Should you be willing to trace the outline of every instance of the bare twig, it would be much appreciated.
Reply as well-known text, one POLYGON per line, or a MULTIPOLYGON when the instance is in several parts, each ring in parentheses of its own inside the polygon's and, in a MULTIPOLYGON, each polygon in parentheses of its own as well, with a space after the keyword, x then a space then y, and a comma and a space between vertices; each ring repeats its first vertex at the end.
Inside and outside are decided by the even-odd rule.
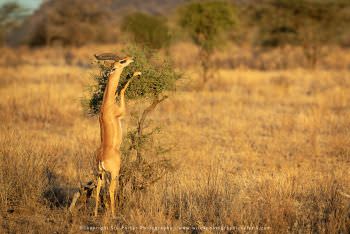
MULTIPOLYGON (((141 138, 143 134, 144 124, 145 121, 147 116, 149 115, 149 113, 153 111, 159 103, 163 102, 164 100, 168 98, 168 96, 163 96, 163 97, 159 99, 159 98, 154 99, 150 106, 149 106, 144 110, 140 119, 138 122, 138 126, 137 131, 139 139, 141 138)), ((138 149, 137 151, 137 157, 140 161, 141 159, 141 153, 138 149)))
POLYGON ((169 97, 167 96, 165 96, 160 99, 154 99, 150 106, 147 107, 143 112, 138 124, 138 133, 140 137, 142 134, 142 133, 144 122, 149 113, 155 109, 157 105, 169 97))

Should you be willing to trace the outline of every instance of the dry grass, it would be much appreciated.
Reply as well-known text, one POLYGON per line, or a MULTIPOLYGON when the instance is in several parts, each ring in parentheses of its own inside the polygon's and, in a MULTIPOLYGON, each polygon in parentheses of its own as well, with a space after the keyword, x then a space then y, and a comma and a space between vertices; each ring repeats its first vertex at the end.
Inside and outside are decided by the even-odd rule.
MULTIPOLYGON (((31 51, 6 51, 13 54, 20 53, 24 62, 16 66, 0 66, 0 118, 1 122, 0 147, 0 232, 19 233, 82 233, 81 226, 97 226, 110 225, 130 227, 224 227, 239 228, 235 232, 248 232, 243 228, 266 227, 265 233, 285 233, 289 232, 314 233, 346 233, 350 228, 350 200, 338 192, 350 193, 350 71, 345 69, 337 70, 309 70, 299 69, 259 71, 242 69, 234 70, 220 70, 220 79, 211 81, 206 90, 197 92, 187 87, 189 80, 184 80, 176 94, 161 105, 153 115, 153 122, 162 124, 163 130, 158 137, 160 142, 173 147, 168 155, 177 165, 178 169, 164 178, 146 191, 131 194, 127 205, 121 205, 118 218, 114 221, 102 213, 98 218, 91 217, 91 209, 82 210, 71 216, 67 210, 69 200, 81 181, 85 182, 92 178, 92 159, 99 142, 98 120, 84 116, 80 102, 85 86, 89 81, 90 68, 80 65, 89 63, 82 56, 106 49, 92 47, 73 52, 84 61, 68 67, 64 62, 64 53, 55 50, 31 51), (42 59, 35 62, 30 57, 42 59)), ((197 78, 191 65, 185 73, 195 82, 197 78)), ((259 232, 255 228, 250 232, 259 232)))

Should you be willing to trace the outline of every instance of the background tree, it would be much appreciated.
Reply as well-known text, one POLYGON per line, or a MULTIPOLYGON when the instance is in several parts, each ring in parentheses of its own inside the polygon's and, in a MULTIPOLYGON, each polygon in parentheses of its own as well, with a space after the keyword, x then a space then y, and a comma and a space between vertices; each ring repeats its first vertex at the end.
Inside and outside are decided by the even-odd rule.
MULTIPOLYGON (((155 144, 154 137, 159 131, 159 125, 152 129, 148 128, 149 117, 156 107, 168 97, 166 93, 175 91, 176 87, 176 82, 181 76, 168 61, 163 60, 154 55, 150 58, 148 57, 149 53, 146 48, 141 48, 133 46, 126 49, 124 53, 134 57, 136 61, 130 65, 123 71, 117 91, 118 93, 120 90, 135 71, 141 71, 142 75, 140 78, 131 82, 125 94, 128 100, 134 100, 135 105, 139 106, 138 111, 129 111, 133 120, 132 127, 130 127, 122 145, 122 160, 123 160, 120 179, 120 184, 122 188, 128 187, 133 190, 142 190, 159 179, 172 168, 170 161, 159 157, 168 150, 160 145, 155 144), (132 152, 136 152, 136 160, 130 160, 132 152)), ((105 87, 111 67, 110 65, 103 62, 98 62, 99 69, 98 73, 94 75, 95 83, 91 90, 91 94, 88 100, 88 107, 89 113, 94 115, 99 113, 105 87)))
POLYGON ((269 0, 262 4, 257 5, 252 18, 259 28, 259 35, 257 39, 263 47, 278 47, 282 48, 286 45, 297 45, 302 46, 306 58, 311 68, 315 67, 318 59, 323 55, 322 48, 324 45, 337 44, 339 43, 342 35, 347 32, 346 25, 349 17, 347 12, 350 8, 350 4, 342 0, 328 1, 296 0, 292 1, 284 0, 269 0))
POLYGON ((170 36, 170 31, 166 23, 166 19, 158 16, 154 16, 140 12, 136 12, 125 16, 122 21, 122 25, 121 27, 123 31, 128 33, 131 37, 133 41, 139 45, 147 47, 153 49, 158 49, 163 48, 169 46, 171 37, 170 36))
POLYGON ((108 8, 107 1, 81 0, 52 0, 45 2, 32 18, 32 22, 29 22, 29 27, 31 30, 29 38, 26 39, 30 45, 34 46, 51 45, 56 44, 76 46, 81 46, 88 43, 95 42, 103 42, 115 40, 115 28, 108 20, 110 17, 111 13, 108 8))
POLYGON ((3 5, 2 5, 0 9, 0 45, 5 45, 6 39, 8 32, 15 28, 19 26, 19 25, 22 21, 27 15, 27 10, 23 8, 19 5, 16 3, 7 3, 3 5))
POLYGON ((193 2, 180 9, 180 24, 189 34, 193 41, 200 49, 199 58, 201 66, 203 70, 203 85, 210 79, 209 72, 211 68, 211 57, 215 49, 217 48, 225 42, 225 36, 230 29, 234 26, 236 22, 234 9, 232 5, 226 2, 218 1, 193 2))

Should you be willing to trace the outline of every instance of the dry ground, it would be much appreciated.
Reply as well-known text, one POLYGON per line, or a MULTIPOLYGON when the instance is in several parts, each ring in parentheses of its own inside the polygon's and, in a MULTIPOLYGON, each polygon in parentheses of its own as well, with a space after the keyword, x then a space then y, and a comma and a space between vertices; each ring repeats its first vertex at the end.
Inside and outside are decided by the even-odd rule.
MULTIPOLYGON (((92 217, 89 209, 70 215, 67 209, 69 198, 79 185, 80 180, 84 182, 92 178, 92 157, 99 143, 99 129, 97 120, 84 115, 80 100, 89 81, 91 69, 83 64, 71 66, 65 65, 61 53, 49 50, 29 52, 25 50, 17 53, 32 53, 22 65, 0 66, 0 217, 0 233, 74 233, 83 232, 85 227, 122 226, 131 228, 171 226, 176 232, 178 227, 199 228, 227 227, 241 233, 249 232, 276 233, 298 232, 303 233, 346 233, 350 228, 350 199, 343 196, 340 192, 350 193, 350 70, 319 69, 315 70, 297 69, 260 71, 244 69, 220 70, 220 77, 210 83, 205 91, 196 91, 192 88, 197 78, 194 68, 186 70, 186 78, 179 83, 178 91, 159 107, 152 116, 153 123, 162 125, 162 132, 158 137, 160 143, 173 146, 167 157, 173 160, 178 168, 146 191, 131 196, 127 209, 121 210, 117 220, 112 220, 102 212, 98 219, 92 217)), ((219 230, 206 230, 213 233, 219 230)))

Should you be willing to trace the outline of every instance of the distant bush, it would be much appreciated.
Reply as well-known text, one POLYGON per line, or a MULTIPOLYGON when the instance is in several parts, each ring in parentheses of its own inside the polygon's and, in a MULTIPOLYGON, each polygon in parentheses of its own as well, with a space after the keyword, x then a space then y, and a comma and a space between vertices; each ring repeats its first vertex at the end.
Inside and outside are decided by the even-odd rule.
POLYGON ((7 35, 10 31, 19 26, 19 25, 22 21, 27 15, 27 11, 17 3, 6 3, 0 7, 0 45, 4 45, 6 42, 7 35))
POLYGON ((99 1, 89 0, 52 0, 43 4, 39 10, 32 16, 32 22, 28 25, 30 28, 29 38, 25 38, 27 43, 33 46, 51 45, 56 44, 64 45, 81 46, 88 43, 95 42, 104 42, 109 40, 113 40, 115 35, 113 29, 108 21, 110 14, 109 8, 99 1))
POLYGON ((152 49, 159 49, 168 46, 171 38, 169 29, 166 23, 166 19, 161 17, 154 16, 143 13, 138 12, 127 15, 123 18, 122 25, 122 30, 130 35, 135 43, 140 44, 138 45, 146 46, 152 49))
POLYGON ((339 44, 346 33, 350 34, 347 26, 350 15, 346 12, 350 9, 350 4, 342 0, 326 1, 294 0, 296 1, 282 0, 270 0, 264 2, 268 4, 258 4, 251 9, 253 23, 258 26, 258 35, 257 40, 259 44, 265 47, 282 47, 285 45, 298 45, 303 47, 305 56, 311 67, 315 67, 317 62, 318 58, 322 56, 322 45, 339 44))

